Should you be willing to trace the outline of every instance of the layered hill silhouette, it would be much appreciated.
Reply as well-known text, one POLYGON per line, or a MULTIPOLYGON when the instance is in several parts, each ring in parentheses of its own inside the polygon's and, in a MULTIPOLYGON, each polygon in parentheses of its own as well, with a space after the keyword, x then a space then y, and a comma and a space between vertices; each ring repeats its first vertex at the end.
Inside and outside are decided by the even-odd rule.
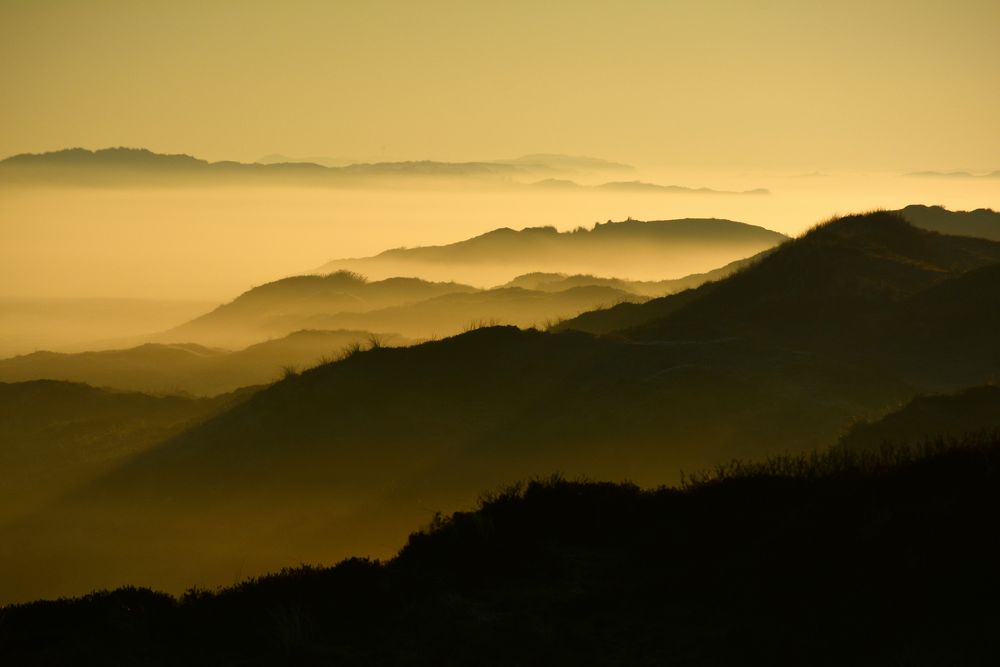
POLYGON ((341 271, 323 276, 311 275, 290 277, 255 287, 229 302, 204 315, 167 332, 162 338, 174 341, 192 341, 234 347, 253 344, 267 338, 278 337, 304 329, 354 328, 350 326, 328 326, 331 316, 350 313, 361 313, 425 301, 445 295, 476 292, 476 287, 454 283, 436 283, 410 278, 394 278, 372 282, 358 274, 341 271), (319 319, 325 316, 327 320, 321 323, 319 319))
POLYGON ((914 227, 894 213, 876 213, 837 219, 775 249, 731 277, 649 303, 661 308, 605 337, 577 332, 547 333, 498 326, 408 348, 378 347, 282 380, 222 414, 146 450, 48 513, 43 521, 10 528, 6 542, 20 544, 18 551, 0 554, 3 570, 17 577, 12 597, 71 592, 75 581, 104 585, 146 581, 175 590, 195 583, 224 581, 242 562, 249 571, 267 571, 294 559, 316 561, 356 554, 388 555, 408 528, 426 521, 433 509, 456 507, 481 489, 548 470, 656 484, 725 459, 832 445, 861 416, 882 414, 919 394, 987 384, 1000 370, 991 336, 978 333, 954 346, 947 334, 931 335, 919 324, 958 318, 977 333, 997 315, 980 307, 991 296, 981 293, 1000 257, 1000 244, 982 239, 941 235, 914 227), (114 524, 119 541, 76 540, 72 552, 51 552, 50 543, 65 543, 66 529, 93 521, 91 511, 114 524), (60 580, 32 578, 29 566, 44 557, 60 572, 60 580), (169 558, 169 572, 141 565, 169 558), (194 558, 178 544, 204 546, 194 558))
POLYGON ((350 270, 374 277, 414 275, 433 280, 468 280, 491 283, 507 282, 518 275, 538 271, 605 275, 628 279, 661 279, 704 272, 770 249, 786 240, 785 235, 752 225, 720 219, 685 219, 646 222, 635 220, 597 224, 591 229, 580 228, 571 232, 560 232, 551 226, 516 230, 504 228, 449 245, 391 249, 373 257, 335 260, 316 270, 322 274, 338 270, 350 270))
POLYGON ((339 330, 302 330, 281 338, 258 343, 237 352, 194 344, 166 344, 150 343, 127 349, 73 353, 38 352, 0 360, 0 382, 15 382, 39 379, 47 379, 86 383, 95 386, 159 394, 182 393, 209 396, 233 391, 240 387, 272 383, 290 369, 299 369, 336 358, 350 346, 367 345, 373 336, 383 345, 400 345, 411 341, 391 334, 373 334, 363 331, 339 330))
POLYGON ((626 484, 536 481, 490 494, 473 510, 438 517, 429 528, 412 534, 403 549, 386 563, 354 557, 331 568, 299 567, 215 591, 191 590, 181 598, 133 587, 5 608, 0 626, 0 659, 9 664, 252 665, 294 664, 393 665, 476 664, 687 665, 989 665, 1000 652, 993 601, 1000 590, 994 555, 1000 544, 991 524, 1000 505, 1000 442, 993 438, 915 454, 891 449, 868 455, 834 454, 733 464, 680 488, 645 490, 626 484))
POLYGON ((635 281, 581 274, 573 275, 539 272, 522 275, 494 289, 481 289, 455 282, 435 283, 413 278, 394 278, 372 281, 356 273, 341 270, 327 275, 295 276, 259 286, 206 314, 159 336, 159 340, 237 347, 303 329, 391 331, 416 339, 452 335, 482 323, 499 323, 527 327, 543 327, 586 311, 623 302, 636 302, 679 291, 730 275, 751 260, 738 260, 715 270, 671 280, 635 281))

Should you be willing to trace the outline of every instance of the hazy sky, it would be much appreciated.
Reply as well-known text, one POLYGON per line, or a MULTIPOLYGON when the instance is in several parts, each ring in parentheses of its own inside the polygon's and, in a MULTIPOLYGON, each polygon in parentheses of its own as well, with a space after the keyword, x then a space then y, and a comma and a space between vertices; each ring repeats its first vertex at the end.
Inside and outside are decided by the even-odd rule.
POLYGON ((941 1, 623 1, 477 2, 397 1, 110 1, 0 0, 0 155, 65 147, 142 146, 165 152, 186 152, 213 159, 250 159, 272 152, 381 159, 430 158, 454 160, 501 157, 539 151, 589 154, 647 165, 791 168, 1000 169, 1000 1, 941 1))

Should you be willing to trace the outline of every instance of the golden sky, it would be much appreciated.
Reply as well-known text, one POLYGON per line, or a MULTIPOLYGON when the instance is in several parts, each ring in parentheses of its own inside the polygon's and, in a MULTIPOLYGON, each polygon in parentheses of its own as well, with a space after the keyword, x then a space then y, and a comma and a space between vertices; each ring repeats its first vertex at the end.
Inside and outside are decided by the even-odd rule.
POLYGON ((185 152, 212 159, 252 159, 268 153, 372 159, 485 159, 537 152, 588 154, 644 165, 704 167, 950 169, 1000 170, 1000 3, 995 0, 909 1, 616 1, 484 2, 396 1, 222 1, 0 0, 0 155, 68 147, 141 146, 164 152, 185 152))

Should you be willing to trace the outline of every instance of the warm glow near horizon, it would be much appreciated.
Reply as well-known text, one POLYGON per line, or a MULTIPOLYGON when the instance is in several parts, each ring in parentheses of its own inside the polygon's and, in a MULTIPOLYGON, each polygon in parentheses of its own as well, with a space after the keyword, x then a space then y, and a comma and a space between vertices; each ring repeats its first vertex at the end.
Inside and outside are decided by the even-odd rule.
POLYGON ((818 3, 674 2, 189 2, 44 2, 9 0, 0 5, 0 87, 6 95, 0 113, 0 156, 69 147, 140 146, 161 152, 184 152, 211 159, 251 160, 268 153, 364 160, 421 159, 464 160, 491 159, 541 151, 593 155, 650 167, 810 169, 999 170, 1000 52, 995 33, 1000 21, 1000 3, 986 1, 946 2, 915 1, 818 3))

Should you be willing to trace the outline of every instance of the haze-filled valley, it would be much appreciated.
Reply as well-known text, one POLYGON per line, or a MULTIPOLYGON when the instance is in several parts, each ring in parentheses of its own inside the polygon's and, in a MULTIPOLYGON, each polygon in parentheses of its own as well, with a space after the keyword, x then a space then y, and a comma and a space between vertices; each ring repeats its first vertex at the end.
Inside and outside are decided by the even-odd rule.
POLYGON ((999 534, 990 528, 1000 508, 1000 134, 997 129, 1000 8, 981 2, 738 3, 730 0, 597 3, 211 2, 0 3, 0 253, 0 665, 22 666, 607 665, 755 666, 998 665, 999 534))
MULTIPOLYGON (((2 303, 8 322, 0 368, 0 430, 4 479, 0 486, 0 569, 6 603, 138 584, 175 594, 196 586, 207 590, 303 563, 333 563, 356 555, 391 560, 415 528, 439 525, 441 511, 467 510, 482 491, 556 472, 570 479, 628 480, 644 487, 676 484, 726 461, 795 456, 873 457, 889 442, 907 450, 937 439, 987 438, 999 426, 995 398, 1000 214, 984 206, 970 210, 913 204, 843 216, 810 217, 773 226, 749 223, 817 190, 736 194, 544 185, 543 192, 488 175, 370 175, 366 184, 320 184, 248 183, 171 181, 134 165, 127 180, 58 182, 67 175, 46 170, 43 155, 30 181, 3 184, 5 214, 26 210, 39 225, 10 226, 21 267, 47 267, 2 303), (621 217, 568 227, 567 215, 593 207, 714 213, 710 215, 621 217), (28 249, 46 238, 65 244, 53 255, 32 257, 28 249)), ((165 158, 147 152, 111 151, 157 163, 165 158)), ((918 176, 889 179, 902 188, 918 176)))
POLYGON ((875 420, 922 392, 951 392, 992 382, 999 370, 992 353, 1000 243, 964 234, 984 224, 1000 228, 1000 214, 910 207, 905 210, 839 218, 718 272, 683 285, 617 282, 580 288, 593 278, 538 274, 522 277, 516 286, 481 292, 470 286, 395 279, 370 282, 350 273, 310 275, 270 283, 164 334, 186 341, 215 336, 277 336, 235 353, 191 343, 153 343, 127 350, 64 355, 36 354, 0 361, 0 380, 12 399, 52 404, 49 429, 9 418, 11 480, 4 493, 15 497, 26 478, 45 491, 35 508, 8 523, 9 547, 0 554, 15 596, 26 598, 72 592, 77 585, 117 586, 138 579, 164 589, 220 584, 240 570, 269 571, 297 560, 314 563, 362 552, 388 557, 412 527, 428 522, 438 507, 462 507, 477 491, 547 470, 655 484, 730 458, 822 449, 857 431, 858 415, 875 420), (423 344, 379 331, 298 330, 304 321, 322 323, 322 310, 350 309, 362 301, 375 309, 354 314, 371 322, 440 321, 439 301, 467 316, 473 314, 467 299, 493 292, 559 296, 583 289, 616 289, 626 302, 554 323, 548 331, 472 321, 462 333, 423 344), (174 398, 169 411, 132 426, 137 403, 168 400, 130 392, 163 393, 167 388, 217 399, 174 398), (44 456, 59 458, 65 471, 48 480, 36 471, 44 456), (963 334, 948 345, 937 344, 957 321, 963 334), (83 463, 58 454, 75 442, 83 463), (79 412, 96 401, 104 412, 86 419, 79 412), (52 379, 111 387, 98 391, 52 379), (243 383, 272 383, 276 384, 232 391, 243 383), (99 524, 104 538, 88 537, 99 524), (118 423, 113 441, 106 431, 118 423))

